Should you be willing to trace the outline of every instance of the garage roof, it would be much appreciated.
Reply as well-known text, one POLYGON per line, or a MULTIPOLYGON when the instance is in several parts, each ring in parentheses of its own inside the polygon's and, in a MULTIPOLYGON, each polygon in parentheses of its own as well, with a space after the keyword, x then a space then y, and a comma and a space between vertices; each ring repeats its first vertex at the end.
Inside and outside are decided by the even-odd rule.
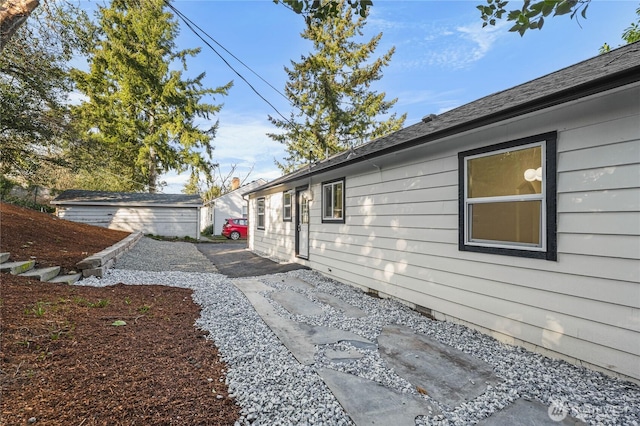
POLYGON ((202 206, 202 201, 199 195, 180 194, 136 193, 97 191, 75 190, 66 190, 57 196, 51 203, 55 205, 116 205, 139 206, 178 207, 197 207, 202 206))

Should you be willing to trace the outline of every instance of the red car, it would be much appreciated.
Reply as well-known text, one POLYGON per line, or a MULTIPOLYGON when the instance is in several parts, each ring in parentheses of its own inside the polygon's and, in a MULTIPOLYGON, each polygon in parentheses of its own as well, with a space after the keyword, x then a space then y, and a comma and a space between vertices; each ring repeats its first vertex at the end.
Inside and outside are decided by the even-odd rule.
POLYGON ((222 228, 222 235, 233 240, 237 240, 241 238, 247 238, 248 219, 242 218, 230 218, 225 220, 225 222, 222 228))

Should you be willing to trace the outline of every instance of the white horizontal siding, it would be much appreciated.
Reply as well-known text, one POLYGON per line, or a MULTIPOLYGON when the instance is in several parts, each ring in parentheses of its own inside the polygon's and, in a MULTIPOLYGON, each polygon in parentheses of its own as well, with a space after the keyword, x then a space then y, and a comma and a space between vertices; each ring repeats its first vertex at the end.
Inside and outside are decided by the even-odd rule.
POLYGON ((640 260, 640 243, 637 236, 631 235, 627 236, 623 235, 603 235, 581 234, 561 234, 558 238, 558 245, 563 253, 581 254, 589 256, 607 257, 616 258, 627 260, 640 260))
MULTIPOLYGON (((578 171, 590 169, 596 169, 604 167, 618 167, 624 165, 630 165, 637 164, 640 159, 640 145, 637 139, 608 145, 601 145, 593 147, 586 147, 579 150, 567 151, 559 153, 558 168, 559 173, 570 171, 578 171)), ((575 138, 570 132, 566 132, 566 137, 575 138)))
POLYGON ((282 193, 276 193, 265 196, 265 230, 257 229, 257 205, 253 199, 249 211, 250 217, 249 224, 251 228, 250 235, 250 246, 252 250, 265 254, 272 258, 278 259, 284 261, 295 261, 295 230, 293 221, 284 221, 282 214, 282 193))
POLYGON ((618 189, 599 191, 562 193, 558 194, 558 213, 564 213, 577 212, 581 213, 592 212, 640 212, 640 188, 631 188, 629 189, 618 189))
MULTIPOLYGON (((345 173, 346 223, 321 223, 320 213, 322 177, 318 177, 313 189, 316 197, 311 206, 309 266, 341 281, 368 288, 432 310, 448 318, 455 318, 508 340, 529 342, 530 347, 543 347, 567 357, 578 359, 640 380, 640 201, 640 87, 627 91, 580 101, 569 107, 559 107, 485 129, 449 138, 440 145, 418 147, 407 153, 374 159, 375 166, 357 174, 345 173), (551 261, 458 251, 458 152, 546 132, 558 130, 557 219, 558 260, 551 261)), ((271 237, 270 243, 278 244, 277 238, 271 237)))
POLYGON ((199 238, 198 208, 187 208, 137 207, 80 206, 68 206, 63 209, 59 209, 59 217, 73 221, 130 232, 140 231, 144 233, 164 236, 181 237, 187 236, 195 239, 199 238))
POLYGON ((234 191, 218 198, 214 200, 213 207, 213 235, 221 235, 222 229, 226 219, 231 218, 243 218, 243 207, 246 206, 246 202, 238 191, 234 191))
MULTIPOLYGON (((312 234, 312 246, 322 250, 322 257, 333 259, 342 258, 347 251, 357 257, 352 260, 354 264, 371 266, 376 269, 384 270, 388 261, 397 266, 410 264, 441 272, 472 276, 484 280, 493 280, 511 283, 516 286, 534 288, 553 293, 561 293, 572 296, 632 307, 637 307, 640 295, 636 280, 626 274, 617 274, 609 272, 616 269, 624 259, 593 257, 570 255, 562 255, 562 262, 554 263, 555 268, 541 269, 538 261, 534 259, 505 258, 505 262, 497 263, 482 253, 467 253, 464 257, 458 254, 456 245, 388 238, 372 237, 367 240, 348 235, 334 235, 312 234), (573 268, 569 269, 569 265, 577 263, 582 260, 585 268, 573 268), (595 271, 604 271, 601 276, 591 273, 595 271), (595 263, 593 270, 587 267, 595 263), (611 278, 611 275, 621 275, 616 278, 611 278), (606 292, 602 291, 603 287, 608 288, 606 292)), ((585 315, 591 314, 585 311, 585 315)))
POLYGON ((560 173, 558 177, 558 190, 559 194, 571 192, 586 192, 623 189, 632 188, 637 188, 640 181, 640 171, 636 164, 631 165, 611 166, 560 173))
POLYGON ((637 236, 640 235, 640 221, 638 221, 638 212, 589 212, 587 213, 564 213, 559 215, 558 223, 558 227, 565 233, 594 234, 629 235, 637 236))
MULTIPOLYGON (((595 315, 591 309, 605 302, 601 294, 603 285, 633 295, 634 287, 623 282, 612 282, 604 279, 586 281, 585 277, 564 275, 562 282, 550 273, 537 273, 535 269, 527 270, 515 267, 499 269, 499 265, 495 265, 422 255, 403 250, 382 250, 374 247, 359 254, 349 254, 342 250, 334 250, 325 245, 324 257, 331 259, 331 263, 343 262, 359 268, 363 276, 385 283, 403 286, 412 279, 419 279, 419 282, 432 282, 453 288, 463 288, 468 291, 486 294, 492 297, 504 298, 516 303, 535 306, 544 309, 572 312, 573 315, 587 319, 600 315, 603 323, 615 318, 606 309, 595 315), (510 279, 512 275, 524 275, 517 280, 510 279), (565 300, 565 305, 551 302, 565 300), (589 298, 584 296, 588 291, 592 290, 589 298), (552 285, 547 279, 554 280, 552 285), (457 265, 458 269, 451 268, 457 265)), ((626 299, 620 293, 607 298, 607 304, 625 306, 621 321, 611 323, 624 328, 640 331, 640 323, 623 325, 624 319, 629 318, 625 309, 635 310, 638 319, 638 301, 626 299)))
POLYGON ((582 125, 576 126, 571 129, 571 138, 564 140, 562 146, 558 146, 558 150, 561 155, 569 151, 587 149, 593 147, 600 149, 599 147, 636 140, 640 134, 640 121, 638 115, 633 109, 637 107, 637 99, 633 100, 633 95, 629 95, 626 101, 627 105, 620 101, 620 107, 615 109, 611 117, 602 116, 599 120, 591 122, 587 121, 582 125))

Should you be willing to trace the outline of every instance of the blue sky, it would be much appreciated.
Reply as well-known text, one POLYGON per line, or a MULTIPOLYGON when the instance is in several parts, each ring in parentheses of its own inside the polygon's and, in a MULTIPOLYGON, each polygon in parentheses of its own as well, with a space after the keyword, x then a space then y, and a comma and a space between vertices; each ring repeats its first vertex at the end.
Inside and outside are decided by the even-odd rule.
MULTIPOLYGON (((592 0, 586 19, 571 20, 567 15, 547 20, 542 31, 530 31, 524 37, 508 32, 508 23, 482 29, 478 10, 474 7, 482 1, 447 0, 375 1, 364 30, 366 40, 378 33, 384 33, 376 56, 395 46, 396 52, 382 79, 374 84, 373 90, 386 93, 388 99, 398 98, 393 112, 408 114, 405 126, 417 123, 424 115, 440 113, 488 95, 534 79, 597 55, 599 47, 606 41, 614 48, 621 44, 621 34, 636 18, 635 11, 640 5, 638 0, 592 0)), ((176 0, 174 6, 279 91, 283 93, 287 78, 283 67, 311 53, 311 44, 299 36, 305 25, 301 17, 270 0, 248 1, 202 0, 198 1, 176 0)), ((283 160, 285 148, 265 135, 275 130, 266 117, 278 113, 250 89, 213 51, 182 25, 177 43, 179 48, 202 47, 202 53, 188 61, 188 74, 206 73, 205 84, 209 87, 218 87, 232 80, 234 84, 228 95, 212 102, 225 104, 219 116, 219 130, 214 142, 214 161, 219 162, 223 176, 236 164, 236 176, 249 181, 261 178, 271 180, 281 175, 273 160, 283 160)), ((289 102, 215 44, 216 48, 279 112, 288 117, 291 111, 289 102)), ((171 173, 162 177, 167 183, 164 193, 179 193, 188 177, 171 173)), ((509 6, 517 7, 520 3, 512 1, 509 6)))

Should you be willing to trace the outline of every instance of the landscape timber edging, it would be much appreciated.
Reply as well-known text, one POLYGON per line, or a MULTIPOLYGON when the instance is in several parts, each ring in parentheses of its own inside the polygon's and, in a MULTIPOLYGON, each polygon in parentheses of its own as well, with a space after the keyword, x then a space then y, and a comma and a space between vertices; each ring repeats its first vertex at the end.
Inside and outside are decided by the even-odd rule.
POLYGON ((82 271, 82 276, 85 277, 93 276, 102 277, 109 268, 113 267, 117 259, 123 254, 134 246, 139 240, 143 236, 142 232, 135 232, 125 238, 117 243, 103 250, 84 259, 75 265, 82 271))

